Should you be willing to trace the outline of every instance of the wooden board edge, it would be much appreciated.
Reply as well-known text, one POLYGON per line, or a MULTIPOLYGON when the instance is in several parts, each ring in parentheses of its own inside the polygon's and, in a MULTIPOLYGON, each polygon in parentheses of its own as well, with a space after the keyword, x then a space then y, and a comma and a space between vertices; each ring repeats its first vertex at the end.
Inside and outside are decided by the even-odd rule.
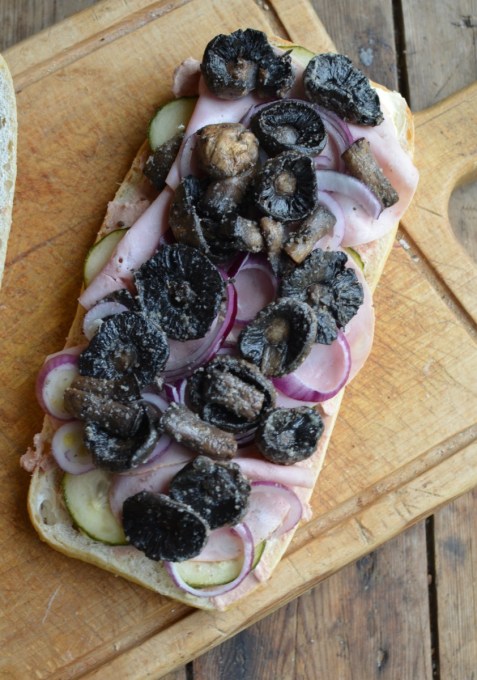
POLYGON ((320 42, 320 51, 327 52, 335 52, 336 48, 319 18, 316 12, 308 0, 298 0, 292 3, 288 0, 272 0, 270 4, 281 23, 286 29, 290 40, 295 43, 305 46, 309 45, 312 47, 318 35, 320 42))

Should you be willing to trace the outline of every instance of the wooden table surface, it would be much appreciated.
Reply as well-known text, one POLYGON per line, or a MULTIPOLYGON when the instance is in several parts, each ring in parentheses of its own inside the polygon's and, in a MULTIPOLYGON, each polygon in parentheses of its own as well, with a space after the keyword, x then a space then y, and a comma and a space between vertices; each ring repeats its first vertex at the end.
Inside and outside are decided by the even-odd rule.
MULTIPOLYGON (((317 585, 313 590, 179 670, 166 676, 168 680, 293 680, 370 680, 374 678, 398 680, 471 680, 477 677, 477 578, 477 490, 472 491, 378 549, 317 585)), ((407 0, 312 0, 312 4, 339 50, 348 54, 371 78, 404 93, 415 112, 428 107, 477 79, 477 0, 422 0, 418 3, 407 0)), ((95 0, 70 0, 60 3, 55 0, 0 0, 0 51, 82 9, 95 4, 95 0)), ((477 192, 472 184, 458 189, 451 198, 450 213, 456 234, 477 261, 477 192)), ((273 3, 257 1, 262 10, 273 15, 273 3)))

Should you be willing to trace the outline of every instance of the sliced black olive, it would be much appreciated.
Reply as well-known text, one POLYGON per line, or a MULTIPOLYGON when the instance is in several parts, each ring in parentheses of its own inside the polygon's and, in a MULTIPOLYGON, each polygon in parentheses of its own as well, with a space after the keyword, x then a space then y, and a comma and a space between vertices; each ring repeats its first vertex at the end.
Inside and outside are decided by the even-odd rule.
POLYGON ((291 232, 283 247, 285 251, 292 259, 295 263, 299 264, 309 255, 317 241, 332 230, 336 222, 335 216, 324 206, 318 205, 311 215, 302 222, 297 229, 291 232))
POLYGON ((204 420, 211 423, 224 430, 236 433, 246 431, 255 427, 264 413, 275 404, 276 393, 272 383, 262 374, 256 366, 236 357, 226 356, 219 356, 205 366, 200 368, 189 378, 187 387, 190 406, 204 420))
POLYGON ((147 159, 144 169, 144 174, 151 182, 158 191, 162 191, 165 186, 165 181, 171 167, 178 153, 184 136, 184 132, 180 132, 158 147, 147 159))
POLYGON ((205 190, 205 183, 194 176, 188 176, 183 178, 174 193, 169 212, 169 224, 175 238, 180 243, 195 247, 207 253, 209 249, 202 229, 201 218, 198 212, 198 205, 202 198, 205 190))
POLYGON ((213 425, 204 421, 195 413, 190 410, 186 406, 173 403, 162 415, 161 422, 164 429, 172 438, 199 453, 218 459, 228 459, 234 457, 237 451, 237 442, 232 434, 224 431, 213 425))
POLYGON ((124 312, 108 318, 103 322, 95 336, 91 340, 88 346, 79 356, 79 371, 81 375, 104 379, 121 380, 126 376, 135 378, 139 386, 145 386, 152 383, 165 366, 169 355, 169 348, 166 335, 158 326, 151 322, 142 315, 131 312, 124 312))
POLYGON ((234 177, 250 170, 258 163, 259 142, 252 132, 239 123, 218 123, 208 125, 197 131, 197 151, 200 164, 204 171, 212 178, 219 179, 234 177))
POLYGON ((336 338, 338 328, 343 328, 357 312, 364 299, 364 292, 354 270, 345 267, 347 260, 347 255, 341 251, 323 251, 318 248, 311 252, 305 260, 292 271, 282 278, 280 289, 280 295, 305 301, 314 309, 317 316, 317 342, 328 344, 336 338))
POLYGON ((208 88, 218 97, 226 99, 235 99, 243 96, 255 89, 263 96, 274 96, 285 97, 293 84, 294 76, 290 54, 276 55, 268 42, 265 33, 254 29, 236 30, 231 35, 219 34, 209 42, 205 50, 201 67, 202 73, 208 88))
POLYGON ((276 302, 270 303, 241 331, 238 341, 239 351, 244 358, 258 366, 265 375, 274 376, 281 376, 295 370, 307 357, 316 338, 317 328, 316 316, 310 306, 304 302, 289 298, 282 298, 276 302))
POLYGON ((184 340, 200 338, 205 335, 217 315, 224 295, 225 286, 223 278, 217 268, 205 255, 195 248, 180 243, 161 247, 153 257, 140 267, 134 276, 139 301, 143 310, 161 326, 170 338, 184 340))
POLYGON ((286 151, 266 161, 257 179, 255 198, 256 204, 264 214, 286 222, 300 220, 308 216, 314 209, 317 203, 317 183, 314 165, 311 158, 293 151, 286 151))
POLYGON ((115 472, 125 471, 135 467, 145 460, 152 451, 162 432, 158 413, 151 405, 141 401, 137 407, 140 411, 139 423, 134 432, 124 436, 119 436, 112 434, 101 425, 93 420, 86 422, 84 430, 84 443, 86 447, 92 454, 93 460, 97 467, 115 472))
POLYGON ((325 127, 321 117, 313 105, 303 101, 286 99, 282 101, 276 101, 260 109, 251 120, 251 129, 259 139, 261 144, 268 154, 275 155, 286 150, 293 150, 301 154, 316 155, 320 153, 326 145, 327 137, 325 127))
POLYGON ((292 409, 278 408, 268 412, 257 430, 255 441, 266 459, 274 463, 285 465, 290 465, 310 457, 316 450, 318 442, 324 430, 324 426, 321 416, 315 409, 305 406, 292 409))
POLYGON ((205 521, 191 508, 175 501, 165 495, 146 491, 142 491, 126 499, 123 505, 123 526, 127 540, 138 549, 145 553, 146 557, 156 561, 163 560, 174 562, 178 562, 190 559, 198 555, 204 547, 208 539, 209 528, 205 521))
POLYGON ((246 512, 251 488, 250 484, 241 472, 240 467, 234 463, 217 463, 204 456, 198 456, 195 460, 185 466, 171 481, 169 492, 171 498, 192 507, 207 523, 213 529, 227 525, 233 525, 239 522, 246 512))
POLYGON ((393 205, 399 200, 399 196, 389 181, 383 173, 372 153, 369 141, 364 138, 359 138, 341 155, 350 173, 368 186, 379 199, 384 209, 393 205))
POLYGON ((354 67, 350 59, 344 55, 331 53, 318 54, 309 62, 304 72, 304 85, 307 96, 310 100, 334 112, 345 120, 355 123, 374 126, 384 121, 377 92, 371 86, 368 79, 358 68, 354 67))

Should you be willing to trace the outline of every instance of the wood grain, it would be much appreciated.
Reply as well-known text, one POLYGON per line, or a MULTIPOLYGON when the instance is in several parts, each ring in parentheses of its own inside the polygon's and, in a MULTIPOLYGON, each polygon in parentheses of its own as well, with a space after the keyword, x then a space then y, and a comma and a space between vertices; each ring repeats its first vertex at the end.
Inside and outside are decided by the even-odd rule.
MULTIPOLYGON (((472 354, 466 354, 468 337, 406 251, 396 250, 391 259, 386 291, 377 303, 384 326, 379 332, 368 375, 360 376, 347 397, 348 404, 325 468, 321 490, 314 504, 316 521, 298 535, 290 555, 271 586, 294 597, 354 557, 374 551, 374 572, 367 560, 340 573, 340 580, 331 580, 304 599, 287 606, 224 648, 220 663, 211 655, 198 661, 193 671, 209 677, 232 677, 229 672, 275 673, 275 677, 313 677, 318 668, 335 678, 336 662, 332 650, 348 647, 347 655, 340 659, 342 672, 364 680, 378 671, 389 674, 408 643, 404 677, 428 677, 430 665, 429 646, 418 634, 427 629, 423 525, 397 538, 396 558, 376 545, 463 490, 459 472, 468 468, 467 485, 472 485, 476 451, 472 444, 472 354), (463 385, 468 397, 463 413, 452 409, 441 424, 439 406, 457 400, 463 385), (409 403, 423 416, 421 430, 401 431, 409 403), (365 646, 350 612, 360 621, 373 617, 376 633, 365 646), (395 625, 387 613, 399 605, 400 590, 407 594, 408 614, 395 625), (294 630, 299 651, 291 661, 281 655, 274 627, 282 631, 284 645, 291 650, 294 630), (376 421, 376 409, 363 394, 373 395, 376 383, 380 390, 381 423, 376 421), (320 635, 322 664, 314 663, 315 642, 314 626, 320 635), (338 637, 325 623, 343 618, 338 637), (402 349, 395 347, 396 329, 404 333, 402 349), (433 323, 417 314, 419 307, 429 310, 433 323), (416 581, 406 582, 406 558, 416 581), (366 588, 366 573, 374 573, 373 587, 366 588), (234 643, 245 659, 234 662, 234 643), (365 459, 369 477, 355 463, 365 459), (392 415, 390 405, 400 405, 392 415), (307 547, 312 539, 316 552, 307 547)), ((55 256, 48 298, 60 305, 70 305, 78 288, 81 259, 101 214, 111 185, 120 178, 141 136, 141 121, 148 113, 130 111, 128 130, 119 136, 124 145, 112 156, 104 153, 105 145, 119 138, 114 126, 132 103, 120 87, 112 106, 123 107, 100 137, 87 128, 103 125, 93 104, 79 110, 68 108, 68 82, 76 84, 80 75, 84 95, 98 87, 98 73, 117 74, 113 61, 134 56, 134 31, 141 31, 142 43, 152 46, 157 35, 146 2, 134 4, 134 24, 127 24, 129 5, 124 3, 102 3, 102 12, 84 16, 93 37, 72 19, 71 29, 81 44, 56 60, 54 44, 43 35, 36 45, 44 62, 37 75, 31 50, 16 49, 25 88, 20 97, 25 124, 38 125, 47 138, 24 141, 23 157, 35 156, 37 168, 23 171, 20 194, 29 212, 16 212, 24 230, 17 230, 10 261, 8 301, 15 300, 15 308, 4 308, 5 329, 12 340, 7 358, 1 420, 8 423, 28 406, 39 423, 40 413, 31 400, 36 362, 50 350, 52 337, 60 343, 68 325, 65 316, 35 312, 28 323, 16 314, 31 304, 31 271, 39 280, 44 274, 37 255, 55 256), (67 160, 92 169, 90 176, 69 178, 64 163, 49 164, 49 155, 59 154, 63 140, 54 137, 68 115, 65 131, 67 142, 81 143, 79 156, 67 160), (82 224, 77 223, 78 203, 59 209, 64 196, 75 199, 77 192, 87 197, 82 224), (38 118, 37 103, 58 115, 56 120, 38 118), (49 189, 45 203, 31 200, 32 190, 49 189), (50 101, 43 91, 48 77, 57 91, 50 101), (99 191, 92 202, 86 195, 92 180, 99 191), (36 329, 34 348, 31 341, 31 325, 36 329), (31 226, 46 230, 37 235, 31 226)), ((1 481, 3 519, 16 549, 2 565, 6 578, 5 603, 9 608, 0 632, 7 650, 2 669, 17 674, 17 659, 39 677, 124 677, 126 667, 131 677, 157 677, 176 663, 219 641, 278 606, 273 588, 231 616, 190 616, 188 611, 96 570, 55 555, 32 540, 22 504, 27 484, 15 464, 31 433, 32 421, 26 416, 1 434, 7 453, 7 467, 1 481), (11 630, 34 621, 36 636, 28 640, 29 658, 23 659, 11 630), (82 635, 68 637, 68 623, 73 615, 82 635)), ((238 21, 269 21, 256 6, 230 2, 226 8, 216 1, 210 32, 238 21)), ((191 49, 201 50, 205 38, 186 23, 189 9, 177 6, 176 20, 183 26, 191 49)), ((171 56, 160 68, 171 69, 186 49, 162 13, 159 24, 170 28, 171 56)), ((273 15, 273 28, 288 19, 294 40, 300 40, 300 23, 293 20, 286 2, 279 2, 273 15)), ((355 4, 347 9, 358 16, 360 42, 345 44, 367 60, 374 42, 363 42, 362 13, 355 4)), ((391 45, 389 5, 385 7, 386 42, 391 45)), ((373 35, 380 35, 372 12, 373 35)), ((153 3, 170 11, 173 3, 153 3)), ((462 652, 462 668, 469 661, 462 652)), ((306 37, 313 34, 308 23, 306 37)), ((54 34, 64 40, 64 31, 54 34)))

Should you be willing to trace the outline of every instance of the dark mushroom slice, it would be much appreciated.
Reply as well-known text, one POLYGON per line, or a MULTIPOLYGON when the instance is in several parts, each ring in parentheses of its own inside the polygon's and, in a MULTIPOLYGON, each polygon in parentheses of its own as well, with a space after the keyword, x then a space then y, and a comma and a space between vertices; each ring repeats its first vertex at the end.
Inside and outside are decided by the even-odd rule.
POLYGON ((153 257, 140 267, 134 276, 139 301, 144 312, 163 328, 168 337, 180 340, 185 340, 201 338, 206 334, 218 313, 224 296, 225 288, 224 280, 218 270, 208 257, 195 248, 181 244, 162 246, 153 257))
POLYGON ((235 456, 237 452, 237 443, 233 435, 209 423, 202 420, 199 416, 184 405, 172 403, 162 415, 161 423, 166 433, 179 442, 199 453, 217 459, 229 459, 235 456))
POLYGON ((327 139, 325 127, 321 116, 312 104, 299 100, 287 99, 274 102, 260 109, 251 119, 251 128, 260 141, 261 145, 269 155, 275 155, 286 150, 292 150, 302 154, 314 156, 319 154, 325 147, 327 139))
POLYGON ((178 153, 185 133, 182 131, 173 136, 172 138, 161 145, 148 157, 143 171, 145 176, 150 180, 153 185, 158 191, 162 191, 166 184, 165 180, 178 153))
POLYGON ((217 225, 216 237, 225 244, 229 244, 235 251, 257 253, 261 252, 264 247, 264 241, 259 227, 256 221, 237 215, 233 215, 223 220, 217 225))
POLYGON ((169 225, 176 240, 181 243, 198 248, 207 254, 208 251, 208 245, 203 233, 201 218, 198 211, 198 205, 205 191, 205 182, 193 176, 188 176, 183 178, 174 193, 169 212, 169 225))
POLYGON ((276 276, 280 277, 288 268, 293 266, 293 263, 282 250, 286 237, 286 230, 282 222, 273 219, 265 216, 260 219, 260 228, 264 241, 264 249, 273 271, 276 276))
POLYGON ((66 410, 77 419, 87 421, 91 420, 111 434, 123 437, 136 434, 143 414, 137 404, 124 404, 110 398, 96 394, 87 390, 83 390, 72 385, 64 391, 64 402, 66 410))
POLYGON ((203 170, 211 177, 215 179, 222 179, 234 177, 250 170, 256 166, 259 154, 259 143, 254 134, 240 123, 218 123, 205 126, 197 131, 197 151, 199 162, 203 170))
POLYGON ((120 380, 109 380, 79 375, 73 381, 69 387, 93 394, 101 398, 114 400, 122 404, 126 404, 140 399, 140 390, 134 376, 125 376, 120 380))
POLYGON ((220 34, 211 40, 206 47, 201 66, 202 73, 207 86, 216 96, 226 99, 237 99, 256 89, 263 96, 274 96, 284 97, 293 86, 294 75, 290 54, 276 55, 263 32, 254 29, 236 30, 230 35, 220 34))
POLYGON ((323 420, 318 412, 310 407, 305 406, 291 409, 287 408, 278 408, 268 412, 259 426, 255 438, 257 445, 265 458, 274 463, 284 465, 290 465, 308 458, 316 451, 319 440, 324 430, 323 420))
POLYGON ((110 380, 121 380, 126 377, 135 379, 139 387, 151 384, 164 367, 169 356, 169 348, 166 335, 160 328, 142 315, 132 312, 122 312, 106 319, 101 325, 97 333, 91 340, 88 346, 79 356, 79 371, 80 375, 110 380))
POLYGON ((314 165, 311 158, 293 151, 286 151, 265 162, 257 179, 255 189, 255 203, 262 213, 284 222, 300 220, 308 216, 314 209, 317 203, 317 183, 314 165))
POLYGON ((251 486, 236 463, 218 463, 205 456, 199 456, 188 464, 172 479, 169 490, 170 497, 176 501, 183 503, 191 507, 205 520, 212 530, 224 526, 237 524, 246 513, 251 486))
POLYGON ((190 559, 198 555, 205 546, 209 532, 209 528, 205 521, 191 508, 175 501, 168 496, 147 491, 142 491, 124 500, 123 508, 123 526, 128 542, 141 551, 150 559, 157 561, 162 560, 173 562, 178 562, 190 559))
POLYGON ((301 263, 310 253, 313 249, 317 241, 330 232, 331 232, 336 222, 335 216, 324 206, 318 205, 311 215, 304 220, 296 230, 292 231, 282 247, 297 265, 301 263))
POLYGON ((123 472, 136 467, 146 459, 152 451, 162 433, 159 415, 153 406, 145 402, 139 402, 140 416, 139 423, 134 432, 124 436, 118 436, 108 431, 97 422, 92 420, 86 422, 84 430, 84 445, 91 452, 95 466, 113 472, 123 472))
POLYGON ((365 183, 378 198, 384 209, 395 204, 399 199, 399 195, 382 171, 372 153, 369 141, 364 138, 359 138, 353 142, 347 150, 341 155, 344 161, 350 174, 365 183))
POLYGON ((346 268, 347 256, 343 251, 323 251, 318 248, 311 252, 305 260, 282 278, 279 292, 282 297, 299 299, 308 303, 314 310, 317 316, 317 342, 329 344, 337 337, 338 329, 344 327, 357 312, 364 299, 364 291, 358 280, 355 272, 350 268, 346 268))
POLYGON ((259 370, 256 366, 236 357, 226 356, 218 356, 205 366, 200 368, 188 379, 187 394, 190 406, 204 420, 228 432, 238 433, 250 430, 257 426, 263 414, 275 404, 276 394, 274 386, 259 370))
POLYGON ((308 304, 291 298, 283 298, 266 306, 241 332, 238 339, 238 347, 241 355, 246 359, 257 365, 266 376, 282 376, 295 370, 307 357, 316 338, 317 328, 317 322, 314 312, 308 304))
POLYGON ((248 190, 255 175, 255 168, 235 176, 211 181, 206 188, 198 206, 199 215, 218 220, 232 213, 238 213, 239 208, 245 201, 248 195, 248 190))
POLYGON ((136 299, 128 289, 124 288, 113 292, 109 295, 103 298, 100 302, 117 302, 124 305, 129 311, 134 311, 138 312, 139 310, 136 299))
POLYGON ((337 114, 344 120, 359 124, 374 126, 379 124, 384 120, 377 91, 370 84, 368 79, 358 68, 354 67, 350 59, 342 54, 325 53, 317 55, 311 59, 304 71, 304 85, 307 97, 312 101, 337 114))

